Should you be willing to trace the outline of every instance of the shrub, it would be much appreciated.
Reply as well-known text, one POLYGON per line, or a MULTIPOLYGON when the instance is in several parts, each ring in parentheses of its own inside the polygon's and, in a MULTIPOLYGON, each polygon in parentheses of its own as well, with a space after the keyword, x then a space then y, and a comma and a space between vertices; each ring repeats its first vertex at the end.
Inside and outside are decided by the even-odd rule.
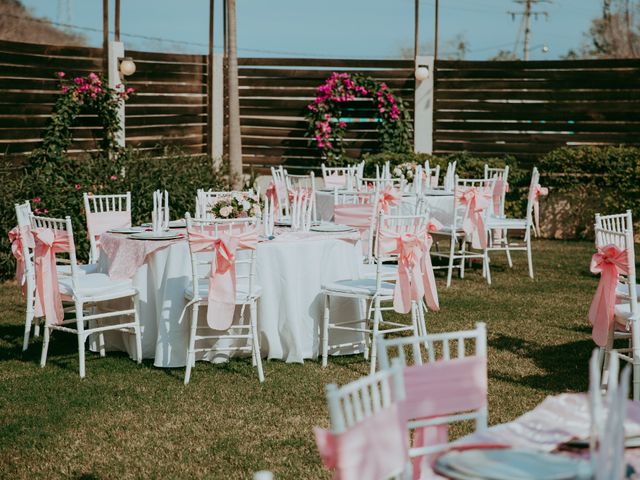
MULTIPOLYGON (((59 217, 69 215, 72 219, 79 260, 87 261, 88 255, 88 243, 82 197, 84 192, 99 194, 122 193, 128 191, 132 192, 132 220, 134 224, 150 221, 150 213, 153 207, 152 191, 156 189, 166 189, 170 196, 171 218, 181 218, 186 211, 194 211, 196 188, 226 189, 223 172, 213 170, 210 158, 205 156, 188 156, 177 150, 166 151, 160 158, 157 153, 142 153, 132 150, 127 150, 115 160, 100 156, 78 159, 63 157, 37 164, 33 161, 24 169, 2 183, 3 190, 0 202, 0 217, 1 227, 5 233, 16 225, 14 204, 30 200, 33 210, 45 215, 59 217)), ((0 236, 0 278, 4 280, 13 276, 15 266, 8 239, 6 234, 0 236)))

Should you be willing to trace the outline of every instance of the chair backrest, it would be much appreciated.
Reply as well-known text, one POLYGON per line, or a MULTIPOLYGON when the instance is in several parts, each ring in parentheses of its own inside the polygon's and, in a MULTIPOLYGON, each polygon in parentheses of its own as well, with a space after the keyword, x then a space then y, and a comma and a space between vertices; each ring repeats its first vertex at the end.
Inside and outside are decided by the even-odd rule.
POLYGON ((589 410, 591 423, 590 428, 590 458, 594 480, 621 480, 628 478, 626 474, 626 462, 624 461, 625 423, 631 373, 631 366, 627 365, 619 378, 619 355, 615 350, 610 353, 609 366, 609 379, 605 402, 602 393, 600 353, 599 349, 594 349, 590 361, 589 410))
POLYGON ((68 234, 69 246, 69 251, 65 253, 56 253, 56 264, 65 265, 70 265, 71 269, 71 275, 73 279, 74 288, 77 288, 80 271, 77 264, 75 244, 71 219, 68 215, 64 219, 51 217, 37 216, 32 214, 30 220, 31 230, 40 228, 51 229, 54 233, 61 232, 68 234))
POLYGON ((451 225, 452 231, 460 230, 462 227, 463 220, 469 206, 464 204, 460 200, 460 195, 465 189, 474 188, 479 191, 483 191, 487 193, 489 197, 489 204, 482 214, 486 221, 492 210, 491 205, 491 193, 493 192, 495 185, 495 178, 487 179, 460 179, 457 175, 454 178, 454 186, 453 190, 454 194, 454 203, 453 214, 451 220, 451 225))
MULTIPOLYGON (((487 429, 487 353, 486 324, 477 322, 476 328, 472 330, 396 338, 378 338, 378 346, 380 366, 383 371, 396 361, 403 365, 405 392, 406 412, 410 419, 408 426, 410 430, 422 427, 445 425, 455 422, 473 420, 477 431, 487 429)), ((410 450, 410 456, 415 457, 433 453, 446 448, 446 444, 442 443, 416 447, 410 450)))
POLYGON ((20 227, 30 226, 31 207, 29 201, 25 201, 24 203, 20 204, 15 204, 15 208, 17 221, 17 225, 20 227))
POLYGON ((294 231, 309 231, 312 220, 315 216, 313 213, 315 210, 315 196, 312 191, 302 188, 297 188, 290 191, 291 226, 294 231))
POLYGON ((361 232, 362 240, 367 240, 365 261, 368 263, 373 263, 373 252, 374 236, 376 232, 375 226, 377 222, 379 193, 376 189, 359 192, 346 192, 334 191, 334 219, 336 223, 347 225, 356 228, 361 232))
MULTIPOLYGON (((17 221, 17 225, 21 230, 31 226, 31 216, 32 214, 29 200, 21 204, 15 204, 16 217, 17 221)), ((32 250, 29 246, 30 242, 22 240, 21 242, 22 254, 24 263, 25 277, 27 282, 31 282, 33 271, 33 265, 32 250)))
MULTIPOLYGON (((259 221, 256 217, 232 219, 195 219, 187 212, 185 216, 187 228, 187 237, 193 230, 217 238, 225 234, 231 236, 249 232, 257 227, 259 221)), ((213 257, 212 252, 195 252, 190 243, 190 253, 192 268, 192 280, 194 295, 199 294, 198 286, 208 279, 213 257)), ((250 250, 248 255, 236 255, 236 277, 237 283, 247 286, 246 292, 251 293, 256 281, 256 271, 255 267, 256 257, 256 250, 250 250)))
POLYGON ((315 178, 314 172, 312 171, 307 175, 291 175, 284 169, 287 195, 287 200, 289 192, 293 190, 304 189, 309 191, 314 200, 312 204, 313 212, 313 220, 317 220, 317 216, 315 198, 316 193, 315 178))
POLYGON ((438 187, 439 178, 440 172, 440 166, 436 164, 435 168, 431 168, 428 160, 425 160, 424 169, 426 176, 426 183, 428 189, 433 189, 438 187))
POLYGON ((328 167, 323 163, 321 166, 324 185, 326 188, 337 187, 345 188, 349 190, 355 188, 357 183, 356 178, 361 175, 359 165, 348 166, 344 167, 328 167))
POLYGON ((336 434, 342 433, 368 417, 404 399, 404 388, 401 364, 395 364, 394 366, 359 379, 341 387, 331 383, 325 387, 331 426, 331 431, 336 434))
POLYGON ((83 200, 87 224, 87 228, 90 244, 90 263, 94 263, 98 261, 100 249, 100 236, 106 231, 112 228, 122 228, 127 226, 131 226, 131 195, 129 191, 124 194, 100 195, 89 194, 85 192, 83 195, 83 200), (123 217, 115 219, 114 212, 117 217, 119 213, 123 217))
POLYGON ((456 171, 457 161, 449 162, 447 168, 443 181, 443 188, 448 191, 453 190, 456 180, 456 171))
POLYGON ((624 251, 626 251, 628 268, 628 275, 621 274, 618 278, 619 284, 623 285, 624 293, 621 297, 629 302, 632 315, 631 318, 637 318, 638 308, 638 302, 636 286, 637 283, 636 276, 633 224, 632 213, 630 209, 621 214, 605 215, 596 214, 595 219, 595 242, 598 249, 612 244, 624 251))
POLYGON ((494 190, 493 197, 499 199, 498 211, 493 211, 493 213, 500 216, 504 216, 507 186, 508 184, 509 167, 507 164, 504 168, 498 167, 490 167, 487 163, 484 166, 484 180, 495 179, 494 190))
POLYGON ((282 165, 276 167, 271 167, 272 179, 276 189, 276 193, 279 217, 280 216, 288 217, 290 213, 289 210, 289 201, 286 177, 286 171, 282 165))

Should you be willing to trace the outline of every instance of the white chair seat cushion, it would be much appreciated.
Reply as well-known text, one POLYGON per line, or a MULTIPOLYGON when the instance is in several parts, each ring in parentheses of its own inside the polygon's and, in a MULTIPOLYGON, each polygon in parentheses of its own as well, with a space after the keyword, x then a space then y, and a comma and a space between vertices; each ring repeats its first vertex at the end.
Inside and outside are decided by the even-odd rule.
MULTIPOLYGON (((260 285, 253 285, 251 295, 249 295, 249 288, 248 284, 244 284, 239 282, 236 286, 236 303, 241 304, 245 302, 248 297, 257 298, 261 296, 262 288, 260 285)), ((198 285, 198 294, 199 298, 207 299, 208 295, 208 282, 200 282, 198 285)), ((193 285, 192 283, 187 287, 185 289, 185 298, 189 300, 194 299, 193 290, 193 285)))
MULTIPOLYGON (((377 264, 364 264, 360 266, 360 278, 371 278, 375 279, 377 274, 377 264)), ((393 279, 397 274, 397 265, 389 264, 383 264, 381 267, 381 275, 383 279, 393 279)))
POLYGON ((63 277, 59 278, 59 287, 61 295, 68 296, 73 296, 74 293, 78 296, 85 297, 124 294, 128 292, 134 291, 132 281, 127 279, 123 280, 117 280, 111 279, 108 275, 101 273, 92 273, 78 277, 78 289, 74 292, 72 281, 72 277, 63 277))
MULTIPOLYGON (((327 283, 322 286, 323 290, 329 293, 333 292, 356 295, 373 296, 376 292, 376 278, 361 278, 363 279, 349 280, 344 280, 327 283)), ((392 296, 395 285, 392 283, 386 282, 382 282, 380 294, 383 296, 392 296)))
POLYGON ((495 228, 516 229, 527 229, 527 223, 526 219, 508 218, 503 218, 490 216, 487 220, 487 228, 491 229, 495 228))
MULTIPOLYGON (((98 264, 96 263, 90 264, 78 265, 78 274, 91 274, 97 272, 98 264)), ((60 275, 71 276, 71 265, 57 265, 57 273, 60 275)))
POLYGON ((626 302, 627 303, 620 303, 615 306, 615 322, 626 325, 627 322, 632 316, 630 303, 626 302))

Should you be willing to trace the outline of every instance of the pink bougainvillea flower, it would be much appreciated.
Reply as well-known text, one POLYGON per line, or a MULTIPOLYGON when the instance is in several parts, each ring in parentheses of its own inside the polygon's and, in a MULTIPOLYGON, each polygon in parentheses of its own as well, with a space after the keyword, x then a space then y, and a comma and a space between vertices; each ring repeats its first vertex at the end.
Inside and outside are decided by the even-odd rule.
POLYGON ((35 208, 35 210, 34 210, 36 214, 40 214, 41 212, 40 208, 35 208))
POLYGON ((79 77, 75 77, 73 80, 73 82, 79 85, 84 84, 85 82, 83 78, 79 77))
POLYGON ((81 189, 81 185, 80 184, 76 184, 75 183, 74 188, 77 190, 81 189))
POLYGON ((339 120, 338 125, 341 128, 345 128, 346 126, 346 122, 342 121, 340 121, 339 120))
POLYGON ((67 86, 63 86, 62 88, 62 92, 65 93, 67 93, 69 89, 67 86))
POLYGON ((39 203, 41 202, 41 198, 39 197, 35 197, 32 199, 33 203, 39 203))
POLYGON ((135 92, 135 89, 131 87, 129 87, 126 89, 126 93, 129 94, 131 94, 135 92))
POLYGON ((110 180, 114 181, 118 179, 117 175, 111 175, 110 178, 110 180))
POLYGON ((56 75, 60 78, 64 78, 65 76, 65 72, 61 71, 57 72, 56 75))
POLYGON ((88 75, 89 80, 92 80, 90 81, 95 82, 99 80, 99 76, 92 72, 88 75))
POLYGON ((45 208, 43 211, 44 214, 48 214, 49 213, 48 209, 45 208))

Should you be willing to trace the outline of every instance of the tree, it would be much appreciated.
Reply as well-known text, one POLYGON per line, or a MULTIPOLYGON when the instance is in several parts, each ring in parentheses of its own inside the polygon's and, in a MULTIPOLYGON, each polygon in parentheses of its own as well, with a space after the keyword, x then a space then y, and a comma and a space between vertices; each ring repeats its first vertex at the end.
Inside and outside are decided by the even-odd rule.
POLYGON ((240 125, 239 91, 238 72, 237 45, 236 10, 236 0, 227 0, 228 22, 228 74, 229 124, 229 151, 230 183, 237 189, 241 189, 243 185, 242 173, 243 173, 241 132, 240 125))
POLYGON ((513 52, 514 51, 501 49, 497 54, 489 59, 489 60, 496 61, 507 61, 518 60, 518 59, 517 55, 513 52))

